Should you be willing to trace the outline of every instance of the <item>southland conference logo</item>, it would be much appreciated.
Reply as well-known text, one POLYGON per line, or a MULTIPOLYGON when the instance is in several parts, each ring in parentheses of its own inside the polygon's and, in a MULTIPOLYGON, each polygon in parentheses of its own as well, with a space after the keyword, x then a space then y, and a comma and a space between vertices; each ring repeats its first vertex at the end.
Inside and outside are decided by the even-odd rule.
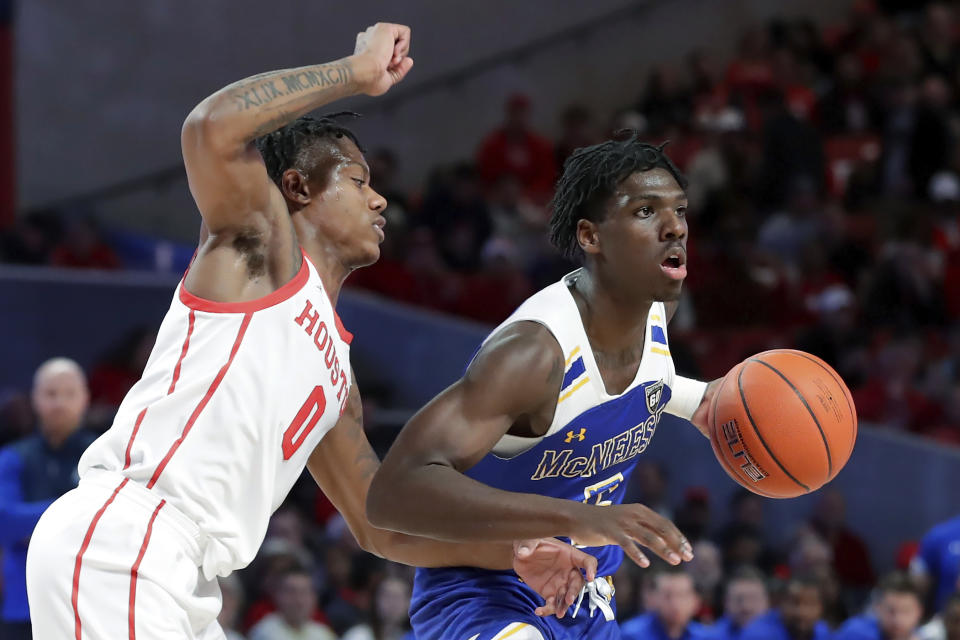
POLYGON ((665 381, 661 380, 655 383, 652 383, 645 388, 646 402, 649 413, 653 414, 657 413, 662 396, 665 381))

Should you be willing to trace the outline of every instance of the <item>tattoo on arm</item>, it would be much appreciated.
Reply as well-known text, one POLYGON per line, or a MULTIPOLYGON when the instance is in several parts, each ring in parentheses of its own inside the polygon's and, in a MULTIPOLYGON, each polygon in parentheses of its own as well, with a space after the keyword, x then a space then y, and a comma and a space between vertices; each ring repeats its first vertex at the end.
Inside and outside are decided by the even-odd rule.
POLYGON ((238 111, 246 111, 250 109, 265 107, 277 99, 319 89, 347 84, 352 80, 353 73, 349 62, 338 62, 311 67, 289 70, 278 77, 275 73, 261 74, 240 82, 232 88, 229 94, 235 103, 238 111))

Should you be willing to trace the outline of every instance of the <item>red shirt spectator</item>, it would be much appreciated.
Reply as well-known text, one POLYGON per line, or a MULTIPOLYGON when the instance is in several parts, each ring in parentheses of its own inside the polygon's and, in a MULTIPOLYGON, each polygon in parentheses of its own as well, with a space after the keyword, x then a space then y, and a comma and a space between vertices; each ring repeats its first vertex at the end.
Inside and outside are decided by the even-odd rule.
POLYGON ((529 97, 518 94, 510 97, 506 106, 506 121, 503 126, 490 133, 481 144, 477 159, 477 163, 484 185, 491 188, 504 173, 517 176, 529 196, 538 201, 546 201, 550 197, 556 177, 556 169, 553 147, 550 141, 532 131, 528 123, 530 104, 529 97))

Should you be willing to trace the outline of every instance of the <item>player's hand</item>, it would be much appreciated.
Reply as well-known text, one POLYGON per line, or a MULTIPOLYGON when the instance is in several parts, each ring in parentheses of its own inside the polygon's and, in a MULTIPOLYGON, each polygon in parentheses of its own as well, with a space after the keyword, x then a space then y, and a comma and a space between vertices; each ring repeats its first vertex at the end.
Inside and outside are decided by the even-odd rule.
POLYGON ((723 378, 719 378, 712 381, 708 384, 703 397, 697 409, 689 421, 706 437, 710 438, 710 429, 709 420, 713 402, 723 378))
POLYGON ((589 582, 595 579, 597 564, 596 558, 577 549, 571 545, 553 538, 520 541, 514 544, 513 568, 521 579, 545 600, 545 604, 534 611, 537 616, 555 615, 559 618, 563 618, 567 610, 575 601, 584 584, 584 575, 589 582))
POLYGON ((606 506, 581 505, 584 509, 579 526, 573 537, 577 544, 588 546, 619 545, 637 565, 645 568, 650 565, 650 561, 637 545, 642 545, 673 566, 693 559, 692 545, 672 522, 642 504, 626 504, 606 506))
POLYGON ((408 55, 410 46, 411 36, 410 28, 403 25, 388 23, 377 23, 357 35, 354 55, 363 58, 371 70, 363 84, 362 91, 371 96, 380 96, 403 79, 413 66, 413 59, 408 55))

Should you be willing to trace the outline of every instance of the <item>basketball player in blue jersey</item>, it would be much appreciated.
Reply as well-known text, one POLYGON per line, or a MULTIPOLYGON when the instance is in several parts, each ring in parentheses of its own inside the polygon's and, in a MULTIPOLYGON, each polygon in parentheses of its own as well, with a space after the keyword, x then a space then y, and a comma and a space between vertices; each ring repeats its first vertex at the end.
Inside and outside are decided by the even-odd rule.
POLYGON ((666 329, 686 275, 687 203, 682 176, 661 149, 631 137, 578 150, 566 163, 554 200, 550 239, 567 256, 582 255, 584 266, 531 297, 485 341, 461 378, 414 416, 401 433, 372 482, 366 514, 375 526, 448 540, 486 541, 562 535, 598 559, 597 576, 576 593, 558 593, 553 604, 557 618, 539 618, 529 612, 542 601, 511 572, 458 568, 418 570, 410 613, 418 640, 551 640, 563 638, 619 638, 611 578, 625 553, 642 567, 650 564, 637 545, 645 546, 672 564, 693 558, 690 545, 672 523, 641 504, 619 505, 638 455, 648 446, 664 410, 682 416, 705 432, 707 407, 717 386, 675 376, 666 329))

